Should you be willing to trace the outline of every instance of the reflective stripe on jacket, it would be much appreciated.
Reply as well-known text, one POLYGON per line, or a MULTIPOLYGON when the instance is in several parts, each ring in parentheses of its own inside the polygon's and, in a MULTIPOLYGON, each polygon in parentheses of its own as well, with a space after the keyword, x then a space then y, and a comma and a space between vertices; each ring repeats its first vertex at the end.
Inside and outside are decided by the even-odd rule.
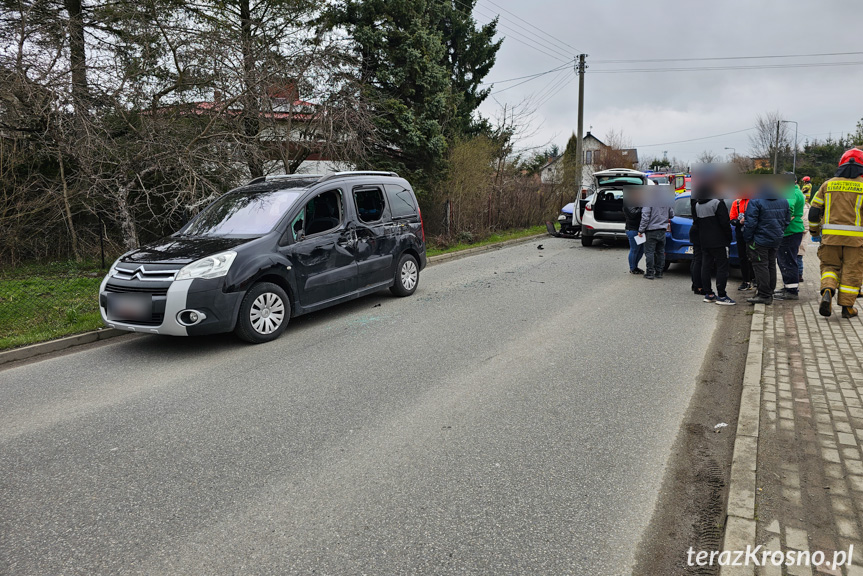
POLYGON ((832 178, 824 183, 813 197, 809 214, 810 222, 810 234, 815 235, 822 235, 822 244, 863 247, 863 178, 854 179, 832 178))

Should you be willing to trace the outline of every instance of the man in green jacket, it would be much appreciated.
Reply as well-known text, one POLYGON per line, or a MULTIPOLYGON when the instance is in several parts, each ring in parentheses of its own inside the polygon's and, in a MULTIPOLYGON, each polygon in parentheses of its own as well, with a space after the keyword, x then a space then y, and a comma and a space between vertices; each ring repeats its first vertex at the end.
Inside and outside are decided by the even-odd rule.
POLYGON ((786 195, 791 211, 791 221, 785 230, 784 235, 777 254, 777 261, 782 277, 784 288, 774 293, 774 299, 781 300, 799 300, 799 289, 800 275, 797 256, 804 232, 803 216, 806 199, 797 182, 796 176, 791 172, 784 175, 787 179, 786 195))

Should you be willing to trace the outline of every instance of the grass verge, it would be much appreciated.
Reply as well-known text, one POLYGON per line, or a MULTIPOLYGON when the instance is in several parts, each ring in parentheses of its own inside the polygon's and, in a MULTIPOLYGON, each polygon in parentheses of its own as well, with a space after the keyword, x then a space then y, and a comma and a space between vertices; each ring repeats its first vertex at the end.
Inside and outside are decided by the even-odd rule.
POLYGON ((103 326, 98 307, 98 289, 104 274, 96 263, 88 262, 82 263, 65 262, 42 265, 31 264, 0 273, 0 350, 8 349, 58 338, 95 329, 103 326))
MULTIPOLYGON (((98 289, 105 272, 100 269, 98 262, 64 262, 45 264, 29 264, 13 269, 0 272, 0 350, 4 350, 54 339, 103 327, 98 305, 98 289)), ((545 232, 545 226, 535 226, 530 228, 509 230, 493 234, 481 240, 451 244, 429 244, 427 251, 428 257, 525 237, 545 232)))
POLYGON ((427 248, 427 256, 434 256, 492 244, 515 239, 522 238, 546 232, 546 227, 544 225, 521 229, 517 229, 502 231, 491 235, 481 240, 473 242, 462 242, 455 244, 437 244, 430 242, 427 248))

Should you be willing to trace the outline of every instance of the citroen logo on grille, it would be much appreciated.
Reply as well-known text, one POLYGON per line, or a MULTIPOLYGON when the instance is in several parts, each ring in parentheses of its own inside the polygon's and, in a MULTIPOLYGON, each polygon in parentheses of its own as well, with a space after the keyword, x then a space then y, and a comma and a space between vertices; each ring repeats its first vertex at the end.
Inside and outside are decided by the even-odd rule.
POLYGON ((126 280, 157 281, 172 280, 176 271, 164 270, 148 271, 143 264, 132 270, 121 268, 116 268, 115 277, 126 280))

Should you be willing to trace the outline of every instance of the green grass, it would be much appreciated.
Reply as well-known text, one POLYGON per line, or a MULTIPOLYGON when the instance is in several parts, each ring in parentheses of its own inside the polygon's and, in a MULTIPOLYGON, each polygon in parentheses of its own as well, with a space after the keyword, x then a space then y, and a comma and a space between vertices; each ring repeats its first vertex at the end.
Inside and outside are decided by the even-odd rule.
POLYGON ((456 244, 446 245, 436 245, 430 243, 427 249, 427 256, 434 256, 468 249, 525 237, 547 232, 546 227, 543 225, 522 229, 518 229, 502 231, 491 235, 481 240, 473 242, 461 242, 456 244))
MULTIPOLYGON (((90 261, 82 263, 68 262, 58 262, 47 264, 29 264, 6 270, 0 270, 0 350, 8 349, 54 339, 103 327, 98 305, 98 289, 105 272, 99 268, 99 262, 90 261)), ((477 241, 443 245, 430 244, 427 250, 427 256, 444 254, 538 234, 546 231, 545 226, 535 226, 530 228, 509 230, 496 233, 477 241)))
POLYGON ((83 263, 65 262, 45 265, 31 264, 10 270, 0 272, 0 350, 36 343, 95 329, 103 326, 98 307, 98 289, 104 274, 97 265, 91 262, 83 263))

